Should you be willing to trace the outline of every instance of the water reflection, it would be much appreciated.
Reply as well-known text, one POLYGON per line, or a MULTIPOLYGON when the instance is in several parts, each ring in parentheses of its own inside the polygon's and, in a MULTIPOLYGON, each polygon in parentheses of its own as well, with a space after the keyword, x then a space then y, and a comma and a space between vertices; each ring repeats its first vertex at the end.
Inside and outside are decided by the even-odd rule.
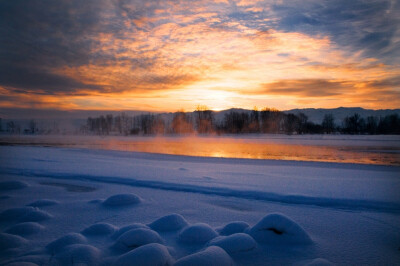
POLYGON ((362 141, 356 146, 352 140, 337 141, 323 141, 307 140, 291 141, 290 138, 279 141, 272 139, 231 138, 227 137, 207 137, 201 138, 191 137, 183 138, 173 137, 169 138, 153 137, 139 137, 135 138, 131 137, 75 137, 71 138, 34 136, 18 138, 12 137, 0 138, 0 144, 32 145, 49 146, 60 146, 84 148, 129 151, 178 155, 210 157, 265 159, 290 160, 330 162, 393 165, 400 165, 400 146, 385 142, 373 141, 362 141))

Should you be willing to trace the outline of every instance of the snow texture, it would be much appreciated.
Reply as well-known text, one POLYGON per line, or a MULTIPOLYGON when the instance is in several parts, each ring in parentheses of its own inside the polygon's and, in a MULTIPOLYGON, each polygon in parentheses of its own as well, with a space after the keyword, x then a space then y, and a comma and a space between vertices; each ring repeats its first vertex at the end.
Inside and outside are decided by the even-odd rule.
POLYGON ((147 225, 139 223, 132 223, 134 224, 127 225, 122 227, 115 232, 112 236, 113 239, 116 239, 124 233, 133 229, 143 228, 148 229, 150 228, 147 225))
POLYGON ((322 258, 319 258, 315 259, 306 265, 307 266, 334 266, 334 264, 327 260, 322 258))
POLYGON ((120 206, 133 205, 137 204, 141 202, 141 199, 137 196, 133 194, 119 194, 111 196, 110 197, 106 199, 103 203, 104 206, 116 207, 120 206))
POLYGON ((218 236, 214 229, 211 228, 208 224, 202 223, 198 223, 189 226, 183 229, 180 233, 178 237, 179 241, 183 243, 190 244, 204 244, 214 238, 218 236))
POLYGON ((21 222, 38 222, 42 221, 47 220, 53 217, 52 215, 45 211, 39 210, 35 210, 31 211, 22 216, 18 221, 21 222))
POLYGON ((45 199, 42 199, 38 200, 29 204, 28 205, 28 206, 37 207, 42 207, 55 205, 59 204, 59 202, 54 200, 45 199))
POLYGON ((118 266, 129 266, 133 265, 138 266, 161 265, 165 266, 172 265, 173 260, 169 253, 167 248, 161 244, 155 243, 150 243, 137 248, 129 252, 124 254, 117 258, 113 265, 118 266))
POLYGON ((152 230, 144 228, 136 228, 138 229, 133 229, 126 232, 121 235, 116 241, 114 248, 122 251, 126 251, 134 249, 147 244, 154 243, 158 243, 163 244, 163 240, 162 239, 158 233, 152 230))
POLYGON ((39 265, 31 262, 25 262, 19 261, 21 262, 15 262, 9 263, 5 266, 37 266, 39 265))
POLYGON ((37 265, 48 265, 50 260, 49 257, 41 255, 25 255, 20 257, 12 259, 9 263, 5 264, 8 266, 9 264, 14 265, 32 265, 30 264, 37 265))
POLYGON ((47 245, 46 247, 50 254, 54 254, 58 253, 64 249, 66 247, 70 245, 79 244, 85 244, 87 243, 87 239, 83 236, 81 234, 75 233, 70 233, 66 235, 55 240, 47 245))
POLYGON ((241 221, 234 221, 217 230, 218 231, 220 235, 225 236, 231 235, 236 233, 240 233, 244 232, 248 227, 249 229, 249 224, 245 222, 241 221))
POLYGON ((0 213, 0 221, 15 221, 21 218, 25 215, 35 210, 35 208, 31 207, 20 207, 16 208, 12 208, 5 210, 4 211, 0 213))
POLYGON ((163 231, 174 231, 179 230, 188 225, 188 223, 181 215, 177 214, 172 214, 161 217, 150 224, 149 223, 149 227, 156 231, 162 232, 163 231))
POLYGON ((43 221, 52 218, 52 215, 44 211, 31 207, 20 207, 18 208, 14 208, 8 209, 0 213, 0 221, 5 221, 24 222, 34 222, 43 221))
POLYGON ((257 242, 265 244, 311 244, 312 240, 302 227, 295 222, 289 218, 281 214, 276 213, 270 214, 261 219, 258 223, 251 228, 248 232, 257 242))
POLYGON ((0 233, 0 251, 8 249, 20 247, 22 245, 27 243, 27 240, 19 236, 14 235, 6 233, 0 233))
POLYGON ((54 259, 62 265, 98 265, 100 260, 100 256, 101 252, 95 247, 90 245, 82 244, 75 244, 67 246, 62 252, 55 255, 54 259))
POLYGON ((256 241, 249 235, 244 233, 238 233, 227 236, 222 236, 212 239, 208 244, 208 246, 218 246, 224 249, 227 253, 231 254, 236 253, 249 251, 254 249, 258 246, 257 245, 256 241))
MULTIPOLYGON (((146 264, 161 262, 166 265, 176 263, 183 265, 283 265, 329 265, 333 262, 338 265, 400 265, 399 241, 400 188, 399 167, 372 165, 216 158, 206 158, 69 148, 0 146, 0 185, 12 181, 23 183, 23 189, 0 188, 0 265, 31 263, 38 265, 110 265, 125 261, 130 265, 132 260, 146 264), (77 190, 59 189, 66 184, 81 188, 77 190), (133 204, 123 205, 133 198, 118 195, 135 195, 133 204), (105 205, 108 197, 115 205, 105 205), (94 199, 103 199, 92 204, 87 203, 94 199), (47 158, 51 158, 60 163, 50 162, 47 158)), ((351 145, 371 147, 379 153, 379 147, 372 145, 376 138, 383 138, 379 145, 394 146, 393 153, 398 151, 395 137, 365 136, 362 141, 352 141, 351 145)), ((324 136, 305 136, 295 142, 311 141, 315 138, 322 138, 317 145, 326 145, 324 136)), ((350 142, 346 136, 336 136, 333 141, 341 144, 350 142)))
POLYGON ((21 189, 29 186, 25 182, 17 181, 2 181, 4 182, 0 182, 0 191, 14 190, 21 189))
POLYGON ((96 223, 98 224, 94 224, 88 227, 81 232, 81 234, 88 236, 103 235, 109 235, 115 232, 116 231, 116 227, 110 224, 106 223, 96 223))
POLYGON ((41 232, 40 231, 45 229, 45 227, 35 222, 23 222, 25 223, 20 223, 12 226, 5 230, 6 233, 23 236, 26 236, 34 234, 41 232))
POLYGON ((173 266, 219 266, 223 265, 225 266, 234 265, 234 263, 230 256, 221 248, 216 246, 212 246, 202 251, 189 255, 178 260, 173 266))

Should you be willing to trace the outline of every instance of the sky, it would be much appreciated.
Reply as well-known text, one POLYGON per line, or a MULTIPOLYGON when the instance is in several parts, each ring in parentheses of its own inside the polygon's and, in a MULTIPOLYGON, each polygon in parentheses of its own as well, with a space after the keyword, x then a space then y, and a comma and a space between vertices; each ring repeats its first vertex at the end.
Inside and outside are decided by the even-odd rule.
POLYGON ((185 1, 103 0, 0 0, 0 112, 30 112, 34 110, 136 110, 173 112, 179 110, 193 111, 198 105, 205 105, 214 111, 235 107, 248 109, 270 107, 284 110, 295 108, 312 108, 361 107, 371 109, 400 108, 400 2, 393 0, 318 0, 292 1, 270 0, 266 1, 248 0, 185 1))

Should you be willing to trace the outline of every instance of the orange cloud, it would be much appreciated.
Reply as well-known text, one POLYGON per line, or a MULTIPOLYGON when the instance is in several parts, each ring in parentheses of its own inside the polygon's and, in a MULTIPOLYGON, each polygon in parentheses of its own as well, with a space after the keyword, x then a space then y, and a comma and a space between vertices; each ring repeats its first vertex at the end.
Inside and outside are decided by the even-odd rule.
POLYGON ((398 88, 400 71, 397 65, 388 65, 376 58, 361 56, 362 52, 354 53, 336 43, 330 35, 289 31, 272 27, 278 20, 271 16, 258 17, 257 13, 269 11, 269 7, 257 1, 243 0, 234 2, 222 1, 168 1, 157 7, 150 2, 144 2, 139 6, 123 6, 119 12, 119 31, 107 30, 97 32, 84 37, 93 40, 87 51, 89 60, 73 64, 57 64, 44 70, 72 81, 70 87, 81 86, 76 89, 55 89, 52 95, 45 95, 45 90, 4 86, 0 92, 7 101, 0 99, 0 106, 22 106, 27 104, 39 108, 47 106, 69 109, 111 109, 115 108, 149 110, 174 111, 180 108, 191 110, 198 104, 205 104, 216 109, 235 107, 251 108, 255 105, 262 106, 270 105, 282 109, 297 107, 355 105, 373 108, 399 107, 400 98, 398 88), (230 5, 242 11, 235 15, 230 9, 227 15, 225 8, 230 5), (239 16, 253 16, 246 21, 239 16), (252 26, 254 20, 263 27, 252 26), (141 7, 147 12, 139 12, 141 7))

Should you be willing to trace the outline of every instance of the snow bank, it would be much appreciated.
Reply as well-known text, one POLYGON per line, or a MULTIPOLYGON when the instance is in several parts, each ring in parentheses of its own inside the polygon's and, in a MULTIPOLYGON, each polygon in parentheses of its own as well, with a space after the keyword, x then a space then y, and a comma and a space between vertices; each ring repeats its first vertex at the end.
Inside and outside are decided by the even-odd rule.
POLYGON ((235 221, 226 225, 222 228, 217 230, 218 231, 220 235, 225 236, 231 235, 236 233, 240 233, 244 232, 248 227, 249 229, 249 224, 245 222, 241 221, 235 221))
POLYGON ((52 254, 54 254, 58 253, 64 249, 66 247, 70 245, 79 244, 85 244, 87 243, 87 239, 83 236, 81 234, 75 233, 70 233, 50 243, 46 246, 47 250, 52 254))
POLYGON ((153 222, 149 225, 149 227, 156 231, 174 231, 179 230, 188 225, 188 223, 181 215, 177 214, 171 214, 162 217, 153 222))
POLYGON ((100 261, 100 251, 96 248, 90 245, 82 244, 72 244, 74 245, 67 246, 64 251, 57 254, 54 258, 56 260, 62 265, 98 265, 100 261))
POLYGON ((59 202, 54 200, 45 199, 41 199, 39 200, 38 200, 29 204, 28 205, 28 206, 37 207, 42 207, 55 205, 60 203, 59 202))
POLYGON ((257 242, 265 244, 308 244, 313 243, 311 239, 301 226, 289 218, 281 214, 270 214, 261 219, 258 223, 248 230, 248 232, 257 242))
POLYGON ((116 195, 110 196, 110 197, 106 199, 103 203, 104 206, 116 207, 121 206, 132 205, 140 203, 141 201, 140 197, 134 194, 118 194, 116 195))
POLYGON ((29 186, 25 182, 17 181, 2 181, 4 182, 0 182, 0 191, 4 191, 11 190, 21 189, 29 186))
POLYGON ((136 228, 138 229, 133 229, 126 232, 121 235, 116 241, 116 242, 113 247, 117 249, 122 251, 126 251, 134 249, 147 244, 153 243, 157 243, 162 244, 163 242, 162 238, 160 237, 158 233, 152 230, 144 228, 136 228))
POLYGON ((198 223, 193 225, 192 225, 183 229, 178 236, 178 240, 181 242, 188 244, 204 244, 214 238, 218 236, 218 235, 209 225, 202 223, 198 223))
POLYGON ((35 222, 25 222, 23 223, 17 224, 13 226, 12 226, 5 230, 6 233, 17 235, 24 236, 35 234, 39 232, 45 228, 45 227, 35 222))
POLYGON ((208 246, 218 246, 224 249, 229 254, 249 251, 255 249, 257 246, 256 242, 250 235, 243 233, 238 233, 228 236, 222 236, 215 238, 208 243, 208 246))
POLYGON ((124 233, 130 230, 140 228, 144 228, 149 229, 149 227, 147 225, 139 223, 135 223, 122 227, 115 232, 112 236, 113 239, 116 239, 124 233))
POLYGON ((117 230, 116 227, 110 224, 106 223, 96 223, 98 224, 94 224, 88 227, 81 232, 81 234, 88 236, 91 235, 91 236, 98 235, 108 235, 113 233, 117 230))
POLYGON ((211 246, 203 251, 189 255, 178 260, 173 266, 219 266, 223 265, 225 266, 234 265, 234 263, 230 256, 221 248, 216 246, 211 246))
POLYGON ((27 243, 27 240, 19 236, 14 235, 6 233, 0 233, 0 251, 12 248, 16 248, 21 246, 22 245, 27 243))
POLYGON ((137 266, 160 265, 167 266, 173 264, 173 260, 168 251, 166 247, 160 244, 156 243, 152 243, 150 244, 144 245, 133 250, 125 254, 118 257, 114 264, 120 266, 129 266, 133 265, 137 266))

